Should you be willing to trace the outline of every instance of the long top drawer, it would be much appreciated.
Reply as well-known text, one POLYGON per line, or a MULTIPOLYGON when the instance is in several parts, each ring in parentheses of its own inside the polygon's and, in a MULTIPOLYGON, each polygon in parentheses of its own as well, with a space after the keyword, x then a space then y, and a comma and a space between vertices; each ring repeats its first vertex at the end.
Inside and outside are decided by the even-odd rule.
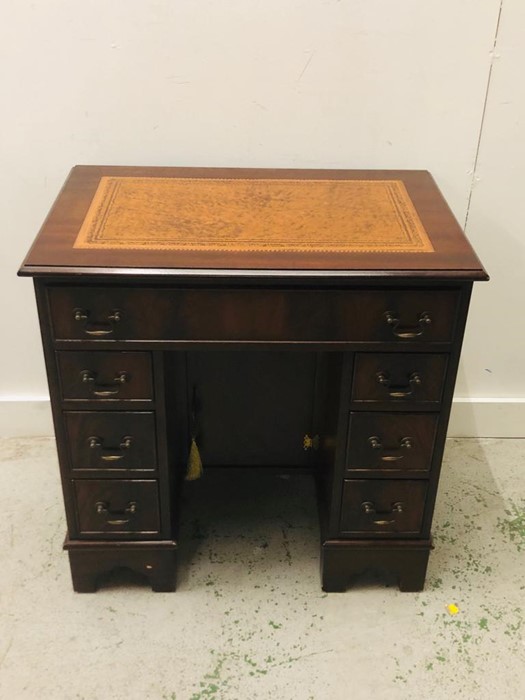
POLYGON ((48 289, 54 339, 59 340, 157 340, 272 341, 427 342, 450 343, 454 334, 459 292, 453 289, 320 290, 282 289, 194 289, 58 286, 48 289))

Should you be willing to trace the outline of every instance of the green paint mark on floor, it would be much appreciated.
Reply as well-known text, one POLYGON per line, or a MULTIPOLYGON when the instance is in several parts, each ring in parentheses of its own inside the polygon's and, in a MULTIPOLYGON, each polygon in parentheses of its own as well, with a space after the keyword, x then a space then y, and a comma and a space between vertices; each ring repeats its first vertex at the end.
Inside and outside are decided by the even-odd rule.
POLYGON ((511 542, 516 545, 518 552, 525 550, 525 505, 519 506, 510 500, 510 507, 504 511, 508 518, 498 518, 497 522, 497 526, 501 533, 511 542))

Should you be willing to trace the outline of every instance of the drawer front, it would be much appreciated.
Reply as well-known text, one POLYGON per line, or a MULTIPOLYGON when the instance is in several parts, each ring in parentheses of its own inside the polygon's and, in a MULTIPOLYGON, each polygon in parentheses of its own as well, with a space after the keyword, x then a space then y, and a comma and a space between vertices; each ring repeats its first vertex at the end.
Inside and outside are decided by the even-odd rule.
POLYGON ((356 354, 352 392, 352 401, 358 402, 418 403, 419 402, 440 404, 447 364, 447 356, 443 354, 422 354, 368 353, 370 354, 356 354))
POLYGON ((78 531, 81 536, 95 536, 102 535, 114 537, 121 537, 131 534, 135 537, 146 538, 159 535, 160 529, 158 491, 157 481, 151 480, 117 480, 107 479, 101 480, 87 479, 73 481, 77 512, 78 531))
POLYGON ((354 535, 417 534, 421 531, 427 488, 427 481, 405 480, 363 480, 352 479, 344 481, 340 525, 341 533, 354 535))
POLYGON ((48 290, 54 337, 61 340, 76 339, 104 340, 113 339, 144 340, 177 340, 342 341, 397 342, 406 344, 414 341, 451 342, 454 332, 459 293, 454 290, 366 290, 198 289, 54 287, 48 290))
POLYGON ((149 353, 133 352, 73 352, 63 351, 57 353, 63 399, 92 400, 153 400, 153 390, 151 361, 149 353))
POLYGON ((350 416, 347 450, 346 467, 348 471, 378 470, 385 471, 413 471, 411 470, 427 471, 431 468, 432 455, 438 420, 438 416, 430 414, 381 413, 353 412, 350 416))
POLYGON ((64 414, 68 436, 72 471, 105 470, 109 471, 122 470, 155 470, 157 465, 155 423, 154 413, 145 412, 68 412, 64 414))

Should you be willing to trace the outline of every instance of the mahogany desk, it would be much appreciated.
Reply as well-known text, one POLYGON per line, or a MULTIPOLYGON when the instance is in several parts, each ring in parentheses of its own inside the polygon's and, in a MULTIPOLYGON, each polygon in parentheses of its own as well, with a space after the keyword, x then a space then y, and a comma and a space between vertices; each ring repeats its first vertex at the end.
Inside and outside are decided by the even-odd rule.
POLYGON ((396 573, 401 590, 415 591, 423 588, 431 541, 431 521, 472 282, 488 277, 427 171, 259 170, 78 166, 72 170, 19 273, 34 278, 53 412, 68 529, 66 540, 75 591, 96 591, 98 577, 121 565, 145 574, 156 592, 175 589, 178 511, 191 442, 195 437, 206 470, 219 466, 270 467, 311 470, 317 480, 321 533, 322 584, 325 591, 344 591, 354 575, 373 567, 396 573))

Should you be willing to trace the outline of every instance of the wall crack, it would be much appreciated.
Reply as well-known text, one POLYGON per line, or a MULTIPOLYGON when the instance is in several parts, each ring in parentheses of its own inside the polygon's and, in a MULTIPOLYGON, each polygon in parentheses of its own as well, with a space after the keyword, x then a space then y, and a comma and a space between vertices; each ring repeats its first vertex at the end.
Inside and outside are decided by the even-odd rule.
POLYGON ((477 172, 480 151, 489 96, 491 84, 493 68, 495 63, 502 55, 496 51, 503 8, 504 0, 500 0, 500 2, 492 47, 490 52, 491 60, 488 75, 482 112, 480 126, 475 155, 473 167, 471 173, 472 177, 470 186, 463 230, 467 230, 473 191, 479 179, 477 172))

